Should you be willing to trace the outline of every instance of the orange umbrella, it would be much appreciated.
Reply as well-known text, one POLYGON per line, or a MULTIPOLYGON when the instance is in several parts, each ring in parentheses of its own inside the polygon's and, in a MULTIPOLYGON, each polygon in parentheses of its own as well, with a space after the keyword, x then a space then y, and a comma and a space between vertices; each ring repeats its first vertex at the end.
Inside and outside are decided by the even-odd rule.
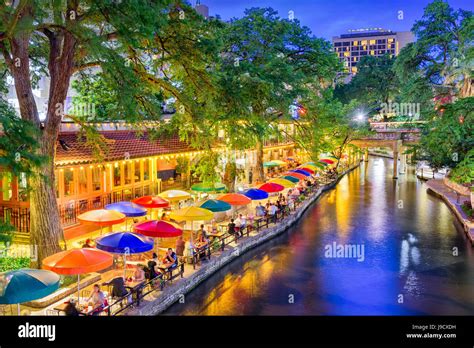
POLYGON ((226 202, 233 206, 244 205, 250 204, 251 203, 251 199, 246 196, 242 194, 234 193, 230 193, 222 195, 218 199, 218 200, 226 202))
POLYGON ((82 223, 89 224, 93 224, 97 225, 101 227, 114 225, 115 224, 120 223, 125 221, 125 215, 119 212, 113 210, 99 209, 95 209, 97 210, 92 210, 82 214, 78 216, 78 220, 82 223))
POLYGON ((133 200, 131 201, 145 208, 161 208, 168 207, 169 205, 169 201, 165 199, 158 196, 144 196, 133 200))
POLYGON ((58 274, 67 275, 77 275, 78 279, 78 303, 79 301, 79 278, 80 274, 89 273, 99 271, 109 267, 113 265, 113 256, 109 253, 101 250, 90 248, 86 248, 80 249, 76 248, 56 253, 42 260, 42 268, 48 270, 52 271, 58 274))

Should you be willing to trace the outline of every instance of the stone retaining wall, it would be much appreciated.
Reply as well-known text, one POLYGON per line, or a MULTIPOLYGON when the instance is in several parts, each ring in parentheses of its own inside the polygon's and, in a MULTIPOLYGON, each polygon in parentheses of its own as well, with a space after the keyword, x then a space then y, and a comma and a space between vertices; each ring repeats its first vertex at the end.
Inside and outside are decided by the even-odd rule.
POLYGON ((294 213, 283 220, 277 226, 273 226, 261 230, 258 234, 241 240, 236 247, 224 250, 219 256, 212 257, 209 261, 189 277, 177 280, 171 286, 166 286, 162 292, 150 294, 155 299, 146 298, 139 308, 135 308, 127 312, 126 315, 144 315, 151 316, 160 314, 177 301, 185 294, 189 292, 196 287, 202 282, 224 266, 249 250, 283 233, 291 226, 297 222, 310 205, 318 199, 322 193, 335 187, 335 186, 344 175, 358 167, 359 163, 341 174, 335 181, 320 188, 310 197, 301 204, 294 213))

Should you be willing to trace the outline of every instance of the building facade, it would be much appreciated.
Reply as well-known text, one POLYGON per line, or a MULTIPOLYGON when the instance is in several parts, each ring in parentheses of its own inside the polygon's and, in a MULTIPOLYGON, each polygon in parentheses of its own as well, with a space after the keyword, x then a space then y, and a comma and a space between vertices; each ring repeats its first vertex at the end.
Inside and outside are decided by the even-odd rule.
POLYGON ((337 37, 333 37, 333 44, 334 50, 340 60, 344 65, 344 72, 353 75, 357 73, 357 64, 363 56, 380 56, 388 54, 390 57, 398 55, 401 49, 409 43, 414 41, 414 37, 413 33, 408 31, 400 32, 396 32, 379 28, 364 29, 350 30, 348 34, 343 34, 337 37))

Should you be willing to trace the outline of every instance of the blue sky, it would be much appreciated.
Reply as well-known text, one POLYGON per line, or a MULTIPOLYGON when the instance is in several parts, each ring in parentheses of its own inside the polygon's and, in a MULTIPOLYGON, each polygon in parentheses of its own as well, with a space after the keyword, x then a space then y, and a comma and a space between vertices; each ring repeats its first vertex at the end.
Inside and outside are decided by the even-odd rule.
MULTIPOLYGON (((201 0, 202 4, 209 6, 211 16, 218 14, 225 20, 235 17, 242 17, 245 8, 256 7, 271 7, 277 10, 281 17, 287 17, 289 11, 293 11, 295 17, 312 30, 315 35, 328 39, 344 33, 349 29, 380 27, 397 31, 403 31, 410 30, 415 20, 421 18, 425 6, 432 1, 429 0, 201 0), (399 11, 403 11, 403 19, 398 19, 399 11)), ((448 0, 449 5, 456 9, 460 8, 474 10, 474 0, 448 0)), ((194 6, 196 0, 190 0, 194 6)))

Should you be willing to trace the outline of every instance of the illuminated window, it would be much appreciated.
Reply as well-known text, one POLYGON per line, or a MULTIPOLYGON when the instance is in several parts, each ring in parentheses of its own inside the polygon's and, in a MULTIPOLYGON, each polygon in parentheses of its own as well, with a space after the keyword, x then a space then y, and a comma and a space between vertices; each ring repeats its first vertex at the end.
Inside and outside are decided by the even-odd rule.
POLYGON ((375 45, 376 44, 376 40, 371 40, 369 41, 370 45, 375 45))
POLYGON ((362 48, 363 50, 367 50, 367 46, 364 45, 362 48))
POLYGON ((149 160, 147 159, 146 158, 143 162, 143 178, 145 181, 150 179, 150 169, 149 160))
POLYGON ((373 55, 371 56, 375 55, 375 51, 373 50, 371 50, 370 53, 370 55, 373 55))
POLYGON ((12 189, 12 183, 13 177, 12 173, 8 172, 0 172, 0 177, 2 180, 2 197, 3 201, 7 201, 11 200, 13 194, 12 189))
POLYGON ((67 196, 75 195, 74 174, 73 170, 65 169, 63 173, 64 191, 64 195, 67 196))
POLYGON ((353 57, 353 61, 356 62, 357 61, 357 57, 353 57))
POLYGON ((134 163, 134 180, 135 182, 139 182, 141 181, 141 177, 140 162, 135 161, 137 162, 134 163))
POLYGON ((114 166, 113 173, 113 183, 115 187, 120 186, 121 186, 121 168, 119 164, 115 164, 114 166))
POLYGON ((350 52, 344 52, 344 57, 349 57, 350 56, 350 52))
POLYGON ((367 46, 367 40, 362 40, 361 43, 361 45, 365 46, 366 44, 367 46))
POLYGON ((129 161, 124 164, 124 181, 125 185, 128 185, 132 183, 132 163, 133 162, 129 161))
POLYGON ((78 172, 78 186, 79 194, 82 194, 87 193, 88 189, 87 188, 87 172, 84 168, 80 168, 80 169, 78 172))
POLYGON ((388 41, 388 43, 393 43, 394 41, 394 39, 393 38, 389 38, 388 41))
POLYGON ((353 46, 358 46, 358 41, 353 41, 353 46))
POLYGON ((351 70, 352 73, 357 73, 357 67, 352 67, 351 70))
POLYGON ((92 189, 93 191, 97 191, 101 190, 102 184, 102 169, 99 167, 95 167, 91 169, 92 177, 92 189))

